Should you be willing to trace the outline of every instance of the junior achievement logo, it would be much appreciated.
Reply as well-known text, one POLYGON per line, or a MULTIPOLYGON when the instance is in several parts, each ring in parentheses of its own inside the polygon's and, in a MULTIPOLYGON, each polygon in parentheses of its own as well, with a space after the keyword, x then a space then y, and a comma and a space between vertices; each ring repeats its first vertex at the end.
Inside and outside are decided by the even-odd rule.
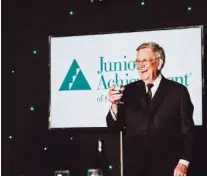
MULTIPOLYGON (((102 57, 99 57, 99 64, 97 73, 100 79, 96 80, 97 85, 93 87, 93 90, 106 90, 110 88, 113 84, 119 84, 126 85, 132 82, 139 80, 139 78, 134 75, 129 75, 129 73, 136 70, 136 65, 134 61, 132 60, 130 61, 126 59, 126 56, 124 56, 124 60, 116 61, 109 61, 104 59, 106 58, 102 57), (109 76, 108 74, 110 74, 110 78, 109 76)), ((92 90, 78 63, 77 63, 76 59, 74 59, 71 66, 68 71, 63 81, 59 90, 60 91, 67 91, 74 90, 72 91, 85 90, 92 90)), ((189 81, 192 76, 192 72, 179 76, 167 77, 169 79, 177 82, 182 84, 186 86, 190 85, 189 81)), ((101 91, 101 95, 96 96, 97 102, 109 102, 108 94, 106 93, 102 93, 101 91)), ((138 72, 137 75, 138 77, 138 72)))
MULTIPOLYGON (((104 90, 109 89, 112 85, 117 84, 127 85, 128 84, 135 81, 139 80, 138 78, 133 75, 129 77, 129 72, 136 70, 136 65, 134 61, 130 61, 126 60, 126 56, 123 56, 125 60, 121 61, 106 61, 105 62, 104 57, 99 57, 100 63, 97 73, 98 74, 100 79, 97 82, 96 90, 104 90), (111 77, 108 77, 107 73, 111 73, 111 77)), ((68 71, 68 72, 63 81, 59 90, 59 91, 80 90, 91 90, 91 88, 82 71, 76 60, 77 59, 74 59, 71 66, 68 71)), ((168 77, 168 79, 178 82, 186 86, 189 86, 189 79, 192 75, 192 73, 187 73, 183 76, 180 76, 168 77)))
POLYGON ((59 90, 60 91, 77 90, 91 90, 91 88, 83 73, 78 64, 76 60, 74 59, 72 64, 68 71, 68 72, 59 90))

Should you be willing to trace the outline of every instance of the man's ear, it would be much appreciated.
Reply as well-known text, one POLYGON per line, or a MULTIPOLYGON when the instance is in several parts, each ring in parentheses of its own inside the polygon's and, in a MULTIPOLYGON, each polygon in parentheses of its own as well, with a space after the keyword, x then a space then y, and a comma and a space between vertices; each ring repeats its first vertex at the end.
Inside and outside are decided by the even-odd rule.
POLYGON ((159 59, 158 62, 158 70, 161 70, 164 63, 165 62, 161 59, 159 59))

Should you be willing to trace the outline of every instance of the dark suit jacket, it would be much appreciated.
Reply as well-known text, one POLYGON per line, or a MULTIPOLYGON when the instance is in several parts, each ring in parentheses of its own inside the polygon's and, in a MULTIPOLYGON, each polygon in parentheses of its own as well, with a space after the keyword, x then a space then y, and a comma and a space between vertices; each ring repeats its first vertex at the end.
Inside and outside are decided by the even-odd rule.
POLYGON ((149 172, 147 175, 173 175, 173 171, 179 160, 180 159, 191 160, 193 141, 193 129, 194 125, 192 116, 193 112, 193 106, 188 92, 186 87, 178 83, 162 77, 160 84, 154 96, 151 101, 149 106, 147 106, 145 84, 142 80, 126 85, 123 97, 124 105, 119 105, 117 117, 117 121, 113 120, 110 111, 106 117, 108 127, 118 131, 124 129, 124 154, 125 174, 130 175, 139 175, 142 168, 147 165, 149 172))

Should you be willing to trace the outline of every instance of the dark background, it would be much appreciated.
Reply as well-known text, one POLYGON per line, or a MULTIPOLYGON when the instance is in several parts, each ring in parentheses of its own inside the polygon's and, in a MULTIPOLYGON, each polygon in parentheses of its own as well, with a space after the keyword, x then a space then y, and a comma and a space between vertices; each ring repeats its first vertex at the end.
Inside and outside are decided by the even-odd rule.
MULTIPOLYGON (((96 0, 93 3, 89 0, 34 0, 19 0, 17 1, 3 1, 2 7, 2 89, 1 150, 2 154, 1 165, 2 175, 53 175, 55 170, 69 169, 72 175, 87 175, 87 169, 93 166, 98 137, 104 140, 106 159, 108 165, 112 165, 112 169, 107 171, 109 175, 119 175, 119 135, 110 133, 105 130, 93 130, 89 129, 85 130, 58 130, 48 131, 49 87, 49 55, 48 36, 52 35, 63 36, 67 36, 83 34, 89 34, 149 30, 170 27, 176 27, 200 25, 204 25, 204 50, 206 51, 207 7, 204 0, 146 0, 143 7, 140 0, 104 0, 100 1, 96 0), (70 16, 69 11, 74 10, 75 15, 70 16), (187 10, 188 6, 192 6, 192 11, 187 10), (34 111, 30 111, 30 106, 34 106, 34 111), (37 50, 37 55, 33 54, 33 50, 37 50)), ((207 175, 207 164, 205 134, 207 112, 206 111, 206 97, 204 92, 206 88, 206 81, 203 86, 203 114, 204 126, 196 127, 195 150, 193 156, 193 160, 190 166, 190 175, 207 175)), ((203 66, 204 70, 203 75, 205 80, 207 73, 205 67, 207 66, 206 57, 204 56, 203 66)))

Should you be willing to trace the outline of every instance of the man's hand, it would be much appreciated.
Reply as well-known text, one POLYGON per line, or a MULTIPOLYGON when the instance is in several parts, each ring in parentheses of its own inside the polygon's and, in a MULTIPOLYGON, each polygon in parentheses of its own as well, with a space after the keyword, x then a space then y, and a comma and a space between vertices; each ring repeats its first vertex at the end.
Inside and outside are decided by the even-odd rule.
POLYGON ((118 109, 117 102, 118 104, 117 100, 118 102, 121 98, 123 94, 121 93, 117 90, 115 90, 115 86, 113 85, 109 90, 109 94, 108 92, 109 99, 112 104, 112 108, 111 106, 113 114, 116 116, 116 115, 118 111, 118 109))
POLYGON ((116 104, 116 101, 120 100, 123 94, 118 91, 119 90, 115 90, 115 86, 113 85, 109 90, 108 97, 109 95, 109 99, 112 104, 116 104))
POLYGON ((179 163, 178 164, 174 170, 174 176, 186 176, 187 174, 187 169, 188 169, 186 165, 179 163))

